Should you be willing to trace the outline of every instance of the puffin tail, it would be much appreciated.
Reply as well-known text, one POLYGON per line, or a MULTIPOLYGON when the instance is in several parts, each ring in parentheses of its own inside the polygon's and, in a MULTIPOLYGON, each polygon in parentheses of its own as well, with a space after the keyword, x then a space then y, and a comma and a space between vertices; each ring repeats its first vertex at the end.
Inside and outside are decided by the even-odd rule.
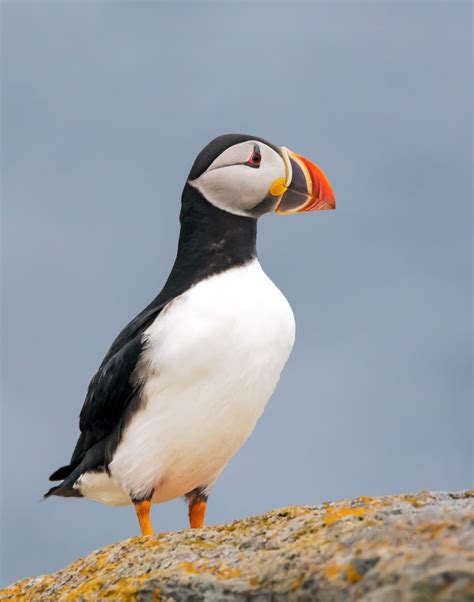
POLYGON ((47 492, 43 494, 43 499, 46 499, 51 496, 56 494, 56 491, 60 489, 61 486, 59 484, 58 486, 54 486, 50 488, 47 492))
POLYGON ((49 477, 49 481, 64 481, 58 485, 51 487, 43 496, 45 499, 51 496, 76 497, 82 497, 81 493, 76 489, 73 486, 82 471, 78 468, 81 462, 79 461, 73 463, 59 468, 49 477))
POLYGON ((74 497, 83 497, 79 490, 73 486, 82 474, 89 471, 106 470, 105 454, 106 452, 106 440, 102 439, 85 451, 78 449, 79 442, 82 442, 83 433, 82 433, 70 464, 61 467, 51 474, 49 481, 63 481, 60 484, 51 488, 43 495, 45 499, 51 496, 74 497))
POLYGON ((43 498, 46 499, 51 496, 74 497, 83 497, 79 490, 75 489, 72 485, 68 485, 66 481, 58 485, 51 488, 44 494, 43 498))

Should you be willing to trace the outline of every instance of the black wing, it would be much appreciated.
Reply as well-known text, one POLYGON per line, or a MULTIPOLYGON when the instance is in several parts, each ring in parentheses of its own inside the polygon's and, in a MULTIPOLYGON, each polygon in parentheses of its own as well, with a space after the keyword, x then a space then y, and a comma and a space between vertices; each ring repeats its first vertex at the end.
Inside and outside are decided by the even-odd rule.
POLYGON ((134 402, 139 403, 140 383, 134 374, 143 350, 143 333, 167 303, 163 302, 156 306, 147 308, 125 327, 115 340, 89 385, 85 401, 80 414, 80 434, 69 464, 58 469, 49 477, 52 481, 66 479, 82 463, 86 461, 86 470, 106 468, 120 436, 127 410, 134 402))

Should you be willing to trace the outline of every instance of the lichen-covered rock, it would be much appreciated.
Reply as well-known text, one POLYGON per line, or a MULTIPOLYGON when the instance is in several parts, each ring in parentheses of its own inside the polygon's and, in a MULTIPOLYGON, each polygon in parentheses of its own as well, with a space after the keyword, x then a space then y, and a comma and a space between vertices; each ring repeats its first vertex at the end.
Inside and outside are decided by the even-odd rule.
POLYGON ((474 491, 458 493, 428 493, 375 498, 367 497, 315 506, 290 507, 222 526, 168 533, 132 539, 105 547, 53 574, 23 580, 0 592, 0 600, 65 601, 113 600, 198 602, 250 600, 256 601, 341 602, 360 600, 371 602, 425 602, 437 600, 460 602, 474 601, 474 491))

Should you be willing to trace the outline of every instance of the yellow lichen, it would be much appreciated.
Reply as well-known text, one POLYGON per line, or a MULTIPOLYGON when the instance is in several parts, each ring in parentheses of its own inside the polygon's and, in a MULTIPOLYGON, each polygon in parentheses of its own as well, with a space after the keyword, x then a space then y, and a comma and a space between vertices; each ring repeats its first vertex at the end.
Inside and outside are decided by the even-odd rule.
MULTIPOLYGON (((85 600, 105 599, 118 600, 122 602, 134 602, 140 599, 140 588, 150 579, 147 575, 132 577, 123 577, 112 583, 97 579, 88 581, 82 586, 68 593, 67 598, 68 602, 77 602, 85 600)), ((152 595, 151 602, 158 602, 162 599, 160 589, 156 588, 152 595)))
POLYGON ((345 570, 347 579, 351 584, 355 584, 359 582, 362 578, 362 575, 359 574, 355 568, 351 563, 350 563, 346 565, 345 570))
POLYGON ((326 566, 325 570, 325 574, 327 578, 332 579, 336 578, 339 574, 341 569, 340 565, 339 565, 335 563, 331 563, 326 566))
POLYGON ((219 567, 218 572, 218 576, 222 579, 226 579, 224 580, 240 577, 241 573, 240 569, 231 567, 225 564, 224 564, 219 567))
POLYGON ((290 588, 294 591, 297 591, 301 586, 304 580, 303 576, 301 576, 299 577, 294 579, 291 584, 290 588))
POLYGON ((240 569, 229 567, 227 564, 223 563, 218 566, 212 566, 205 562, 197 564, 193 562, 184 562, 179 565, 180 568, 188 573, 195 574, 201 574, 206 573, 211 574, 221 579, 225 580, 241 576, 241 572, 240 569))
POLYGON ((406 502, 411 504, 412 506, 416 508, 421 507, 424 505, 417 497, 409 495, 404 495, 403 497, 402 495, 402 500, 406 501, 406 502))
POLYGON ((361 517, 367 512, 367 508, 358 506, 358 507, 348 506, 344 507, 332 509, 327 507, 326 514, 323 518, 324 523, 327 525, 331 525, 336 522, 344 518, 349 516, 354 517, 361 517))
POLYGON ((421 524, 418 528, 419 533, 426 533, 430 535, 434 539, 438 538, 441 533, 453 524, 447 521, 446 522, 428 523, 421 524))
POLYGON ((180 563, 179 568, 189 573, 195 574, 199 572, 194 562, 184 562, 180 563))
MULTIPOLYGON (((416 508, 430 504, 434 494, 424 493, 380 498, 361 496, 353 501, 344 501, 313 507, 285 508, 273 511, 264 516, 250 518, 201 531, 186 530, 149 537, 135 538, 110 546, 77 561, 55 574, 19 582, 1 592, 0 599, 11 601, 21 600, 35 602, 57 600, 80 602, 87 600, 101 600, 137 602, 143 592, 155 602, 167 597, 159 591, 166 591, 169 580, 191 589, 204 578, 205 583, 222 579, 222 587, 233 591, 232 579, 240 578, 239 587, 246 583, 249 590, 289 592, 300 590, 308 578, 308 583, 325 581, 325 587, 346 594, 351 586, 365 578, 358 570, 358 558, 379 558, 376 571, 383 579, 417 559, 418 550, 438 549, 441 554, 455 553, 464 554, 462 535, 464 527, 456 515, 448 511, 456 501, 436 505, 436 513, 413 511, 408 505, 416 508), (185 557, 194 562, 181 562, 185 557), (256 546, 247 546, 251 540, 256 546)), ((474 491, 452 496, 453 500, 474 496, 474 491)), ((469 508, 462 506, 462 518, 469 521, 469 508)))

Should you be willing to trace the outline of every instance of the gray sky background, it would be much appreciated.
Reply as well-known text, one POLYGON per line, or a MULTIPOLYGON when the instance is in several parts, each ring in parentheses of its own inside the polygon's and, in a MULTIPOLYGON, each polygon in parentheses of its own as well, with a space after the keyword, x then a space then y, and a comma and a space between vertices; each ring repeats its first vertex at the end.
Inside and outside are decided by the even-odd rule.
MULTIPOLYGON (((228 132, 253 133, 302 153, 320 164, 334 184, 338 211, 291 217, 267 216, 260 222, 258 250, 263 267, 289 299, 297 320, 297 342, 280 384, 254 434, 223 475, 210 498, 208 522, 214 524, 292 504, 311 504, 340 498, 430 489, 455 490, 472 486, 470 258, 471 232, 471 6, 469 2, 294 3, 20 2, 3 2, 3 237, 4 245, 3 560, 4 582, 53 570, 100 546, 139 533, 133 510, 109 508, 85 500, 41 499, 50 473, 69 459, 78 431, 77 418, 89 380, 115 335, 160 289, 175 256, 181 188, 195 155, 213 136, 228 132)), ((179 500, 153 509, 153 519, 159 531, 186 527, 185 505, 179 500)))

